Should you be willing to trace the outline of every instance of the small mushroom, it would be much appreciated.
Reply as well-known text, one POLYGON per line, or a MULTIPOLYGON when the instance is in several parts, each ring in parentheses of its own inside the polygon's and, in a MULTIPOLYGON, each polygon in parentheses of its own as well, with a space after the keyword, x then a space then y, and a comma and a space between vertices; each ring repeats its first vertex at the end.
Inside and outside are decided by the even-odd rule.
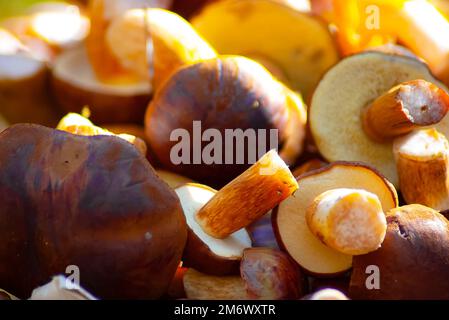
POLYGON ((433 209, 420 205, 415 204, 392 209, 387 215, 388 227, 385 240, 379 249, 368 254, 354 257, 349 296, 354 299, 406 300, 415 299, 449 299, 449 225, 448 220, 433 209), (374 274, 368 271, 374 269, 374 274))
POLYGON ((377 249, 382 242, 385 232, 385 220, 383 213, 397 206, 398 201, 395 189, 381 174, 367 166, 357 163, 337 162, 323 168, 305 174, 297 178, 299 189, 276 208, 273 215, 273 224, 280 247, 287 252, 304 270, 313 275, 320 276, 329 276, 341 274, 351 268, 352 255, 377 249), (339 244, 332 244, 330 239, 332 235, 338 239, 339 244), (372 244, 365 247, 365 241, 372 244))
POLYGON ((296 190, 297 186, 296 181, 275 151, 270 151, 255 164, 227 185, 217 192, 211 188, 194 184, 188 184, 175 190, 181 200, 189 229, 189 239, 185 250, 183 259, 185 266, 194 268, 206 273, 219 275, 233 273, 238 265, 244 249, 251 246, 251 241, 248 232, 245 228, 266 214, 274 207, 296 190), (263 169, 268 170, 271 174, 264 174, 263 169))

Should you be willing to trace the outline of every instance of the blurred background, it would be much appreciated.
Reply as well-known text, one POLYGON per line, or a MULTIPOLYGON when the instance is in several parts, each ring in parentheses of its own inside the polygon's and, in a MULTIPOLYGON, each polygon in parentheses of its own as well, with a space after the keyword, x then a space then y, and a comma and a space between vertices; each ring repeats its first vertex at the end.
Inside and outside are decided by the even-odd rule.
MULTIPOLYGON (((86 106, 90 106, 92 119, 98 123, 120 122, 143 123, 143 113, 153 90, 145 87, 151 83, 147 53, 149 40, 147 26, 122 19, 127 11, 138 8, 153 7, 169 9, 193 24, 172 31, 181 42, 186 40, 191 31, 180 32, 193 28, 220 54, 236 54, 248 56, 262 64, 287 85, 302 94, 307 103, 315 86, 325 71, 342 57, 386 44, 399 44, 427 63, 435 75, 448 85, 449 77, 449 0, 148 0, 73 0, 69 1, 19 0, 0 0, 0 115, 10 123, 32 122, 53 126, 65 111, 80 112, 86 106), (330 45, 319 34, 324 34, 317 25, 322 25, 331 35, 335 45, 330 45), (223 2, 229 3, 241 12, 234 15, 241 20, 233 20, 223 2), (87 57, 72 51, 81 46, 86 46, 87 57), (277 3, 270 12, 264 11, 266 1, 277 3), (249 18, 250 7, 233 3, 251 3, 252 13, 261 12, 249 18), (134 106, 124 111, 122 104, 134 106), (28 90, 25 98, 23 88, 28 90), (64 80, 56 83, 52 79, 64 80), (75 65, 71 70, 67 66, 75 65)), ((163 28, 175 29, 184 23, 176 18, 162 23, 163 28)))

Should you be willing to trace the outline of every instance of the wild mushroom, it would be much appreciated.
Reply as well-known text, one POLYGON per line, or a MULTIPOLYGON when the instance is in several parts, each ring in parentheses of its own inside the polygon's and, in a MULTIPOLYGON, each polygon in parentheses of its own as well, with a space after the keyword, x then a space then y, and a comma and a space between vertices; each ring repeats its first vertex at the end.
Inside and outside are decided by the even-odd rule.
POLYGON ((273 223, 279 245, 308 273, 319 276, 327 276, 340 274, 350 269, 352 261, 352 255, 375 250, 381 245, 385 232, 386 221, 383 213, 397 206, 398 201, 395 189, 381 174, 367 166, 357 163, 337 162, 323 168, 306 173, 298 178, 299 189, 275 209, 273 215, 273 223), (331 238, 338 239, 335 244, 331 238))
POLYGON ((399 185, 392 147, 393 139, 401 134, 405 134, 419 127, 443 123, 448 109, 448 98, 445 87, 434 78, 424 63, 413 58, 376 51, 357 54, 344 59, 329 71, 323 78, 314 94, 310 109, 310 128, 319 151, 329 161, 362 161, 374 167, 387 177, 395 186, 399 185))
POLYGON ((176 189, 186 216, 189 233, 188 243, 184 252, 183 262, 186 267, 192 267, 206 273, 222 275, 232 273, 238 266, 245 248, 251 247, 251 240, 248 233, 244 228, 260 218, 296 190, 297 186, 296 182, 289 170, 275 152, 271 150, 255 164, 227 185, 217 192, 211 188, 194 184, 188 184, 176 189), (264 174, 263 170, 269 170, 270 174, 264 174))
POLYGON ((3 246, 0 251, 0 260, 9 262, 0 266, 0 282, 5 289, 21 298, 28 298, 35 287, 45 284, 53 275, 65 273, 67 266, 74 265, 80 269, 80 285, 98 298, 111 299, 159 299, 167 289, 180 261, 187 237, 186 224, 179 201, 174 192, 160 180, 145 158, 130 144, 122 139, 112 136, 85 137, 36 125, 21 124, 12 126, 0 133, 0 161, 2 165, 0 172, 0 226, 3 246))

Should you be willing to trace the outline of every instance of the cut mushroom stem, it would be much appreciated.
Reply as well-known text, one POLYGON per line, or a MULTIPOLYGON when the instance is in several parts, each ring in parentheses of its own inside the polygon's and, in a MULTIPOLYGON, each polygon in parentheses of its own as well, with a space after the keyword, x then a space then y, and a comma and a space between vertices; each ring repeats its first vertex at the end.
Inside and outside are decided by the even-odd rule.
POLYGON ((257 162, 236 178, 220 190, 216 194, 206 205, 200 209, 194 218, 206 233, 215 238, 223 239, 238 230, 247 226, 261 217, 272 209, 283 200, 292 194, 298 187, 296 180, 287 166, 274 149, 260 158, 257 162))
POLYGON ((440 133, 435 129, 422 129, 411 133, 403 137, 396 139, 393 146, 399 177, 399 182, 401 191, 406 202, 410 204, 417 203, 431 207, 437 210, 444 210, 449 209, 449 190, 448 167, 449 144, 445 136, 440 133))
POLYGON ((412 80, 414 81, 405 82, 394 87, 386 93, 378 98, 363 111, 362 116, 362 121, 365 132, 370 138, 376 141, 381 142, 406 134, 420 127, 432 125, 441 121, 448 111, 449 105, 449 96, 444 90, 429 82, 422 80, 412 80))
POLYGON ((306 221, 312 233, 328 246, 340 252, 350 255, 361 255, 378 249, 381 245, 385 236, 387 223, 379 198, 374 194, 361 189, 343 189, 333 189, 325 192, 316 197, 312 203, 307 209, 306 214, 306 221))

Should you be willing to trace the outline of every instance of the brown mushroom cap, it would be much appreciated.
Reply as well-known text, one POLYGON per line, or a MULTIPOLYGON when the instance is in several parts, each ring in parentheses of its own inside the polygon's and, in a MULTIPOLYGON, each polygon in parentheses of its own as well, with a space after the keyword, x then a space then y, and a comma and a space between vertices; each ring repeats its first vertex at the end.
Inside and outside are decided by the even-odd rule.
POLYGON ((160 297, 168 287, 179 263, 187 236, 186 224, 179 201, 174 192, 160 180, 146 159, 132 146, 118 137, 108 136, 84 137, 35 125, 19 124, 0 132, 0 164, 0 221, 1 239, 0 260, 4 262, 0 266, 0 286, 21 298, 28 298, 33 289, 46 283, 53 275, 65 274, 67 266, 75 265, 79 268, 81 286, 99 298, 144 299, 160 297))
POLYGON ((323 78, 314 93, 310 109, 310 128, 317 146, 322 155, 329 161, 362 161, 374 167, 387 177, 390 182, 397 186, 398 180, 391 142, 385 143, 373 142, 365 133, 362 128, 361 112, 370 103, 396 85, 406 81, 421 79, 434 83, 445 89, 439 81, 434 78, 425 64, 413 58, 379 52, 367 52, 347 57, 330 70, 323 78))
POLYGON ((350 286, 349 294, 351 298, 360 299, 449 299, 449 221, 432 208, 414 204, 393 209, 387 213, 388 228, 385 240, 381 248, 374 252, 365 255, 353 257, 353 269, 350 286), (367 277, 371 274, 365 272, 370 265, 378 266, 380 279, 379 289, 368 290, 366 286, 367 277))
MULTIPOLYGON (((245 155, 245 164, 236 164, 236 153, 234 149, 234 164, 224 164, 226 151, 225 144, 225 129, 266 129, 277 129, 281 146, 289 137, 289 127, 297 116, 292 110, 299 110, 300 118, 306 114, 301 99, 292 99, 292 92, 276 80, 259 64, 247 58, 235 56, 223 56, 184 67, 172 75, 156 93, 147 110, 145 120, 146 133, 152 149, 161 163, 171 171, 179 173, 206 184, 217 186, 230 181, 250 166, 245 155), (172 147, 179 141, 170 141, 170 136, 175 129, 181 128, 190 132, 190 154, 193 155, 192 147, 193 141, 193 121, 201 121, 201 133, 212 128, 220 131, 222 139, 222 164, 174 164, 170 159, 172 147)), ((298 136, 297 145, 302 146, 304 135, 304 123, 298 123, 294 129, 302 133, 298 136)), ((270 132, 267 131, 265 145, 268 149, 270 145, 270 132)), ((202 142, 202 150, 210 142, 202 142)))

